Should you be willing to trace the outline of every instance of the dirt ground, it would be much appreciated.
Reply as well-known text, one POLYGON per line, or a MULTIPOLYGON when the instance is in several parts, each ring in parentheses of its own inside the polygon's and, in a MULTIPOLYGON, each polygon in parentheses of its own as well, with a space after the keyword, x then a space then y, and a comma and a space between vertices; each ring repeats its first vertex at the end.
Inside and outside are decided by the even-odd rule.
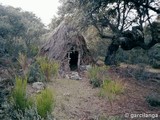
MULTIPOLYGON (((123 94, 119 95, 113 102, 112 100, 112 106, 107 98, 103 98, 99 97, 100 88, 94 88, 89 84, 89 80, 85 77, 81 80, 76 80, 60 79, 54 80, 47 85, 56 92, 56 104, 54 110, 52 114, 55 116, 56 120, 109 120, 121 120, 125 119, 126 120, 130 120, 132 116, 126 117, 125 118, 126 113, 127 115, 136 114, 159 114, 159 117, 160 117, 160 112, 160 108, 157 108, 151 107, 147 104, 146 100, 146 96, 147 96, 152 92, 156 91, 160 92, 159 83, 154 83, 148 81, 140 82, 131 78, 126 78, 120 74, 121 73, 115 71, 117 71, 117 69, 110 69, 109 71, 109 75, 112 79, 117 80, 121 80, 125 86, 125 90, 123 94)), ((147 118, 135 118, 135 120, 147 120, 147 118)), ((149 120, 152 118, 148 118, 149 120)), ((156 118, 158 120, 160 119, 156 118)))
MULTIPOLYGON (((159 89, 160 83, 153 81, 148 81, 150 80, 143 81, 135 80, 134 78, 125 76, 123 68, 117 67, 119 68, 110 68, 108 71, 108 76, 113 80, 121 80, 125 87, 124 93, 116 97, 116 98, 112 103, 112 108, 108 99, 107 98, 103 98, 99 96, 100 90, 100 88, 93 88, 89 82, 89 80, 86 75, 81 76, 82 80, 59 79, 54 79, 46 85, 52 89, 53 89, 55 95, 56 103, 55 107, 52 113, 56 119, 57 120, 151 120, 152 118, 150 117, 146 118, 146 117, 142 118, 138 117, 133 119, 131 115, 138 114, 159 114, 159 117, 160 117, 160 108, 156 108, 149 106, 147 102, 146 101, 146 97, 150 94, 154 92, 159 92, 160 94, 160 87, 159 89)), ((160 118, 158 118, 153 119, 156 120, 160 120, 160 118)))

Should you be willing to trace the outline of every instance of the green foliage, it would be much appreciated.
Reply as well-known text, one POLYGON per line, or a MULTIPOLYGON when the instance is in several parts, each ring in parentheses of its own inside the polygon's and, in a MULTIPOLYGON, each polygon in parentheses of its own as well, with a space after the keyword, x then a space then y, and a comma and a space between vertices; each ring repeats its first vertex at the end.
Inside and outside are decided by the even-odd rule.
POLYGON ((63 17, 59 17, 53 16, 51 23, 50 22, 49 27, 52 31, 53 30, 57 27, 58 27, 58 25, 62 22, 64 18, 63 17))
POLYGON ((12 93, 11 102, 8 103, 3 106, 5 106, 4 109, 7 114, 4 116, 2 116, 7 118, 7 119, 11 118, 13 120, 18 120, 16 119, 25 120, 42 120, 45 118, 48 120, 52 120, 53 118, 51 115, 51 113, 55 103, 54 93, 48 88, 44 90, 35 97, 35 105, 37 106, 34 106, 34 97, 32 97, 28 98, 26 94, 27 81, 26 79, 22 79, 17 77, 16 80, 15 86, 12 93))
POLYGON ((16 77, 16 81, 15 86, 13 90, 12 97, 13 102, 16 108, 21 110, 25 110, 25 108, 27 108, 32 105, 33 102, 32 99, 28 99, 26 94, 27 80, 28 79, 23 79, 16 77))
POLYGON ((34 106, 27 108, 26 107, 24 111, 20 110, 16 110, 13 105, 7 102, 4 104, 3 103, 4 109, 4 113, 5 115, 1 117, 0 115, 0 119, 5 120, 54 120, 54 117, 53 116, 48 114, 46 119, 42 118, 38 113, 37 111, 37 107, 34 106))
MULTIPOLYGON (((101 39, 96 28, 92 25, 91 27, 90 25, 84 33, 84 35, 86 39, 87 45, 93 57, 97 60, 99 56, 100 57, 105 57, 106 53, 106 49, 110 43, 110 41, 108 40, 102 40, 102 37, 101 39)), ((110 33, 109 29, 107 32, 108 33, 110 33)))
POLYGON ((33 57, 37 55, 39 50, 38 45, 32 44, 28 46, 28 48, 27 55, 31 57, 33 57))
POLYGON ((24 111, 20 110, 13 109, 15 108, 10 104, 9 104, 7 105, 6 106, 6 110, 5 108, 6 115, 4 117, 5 120, 43 120, 40 115, 39 116, 36 108, 37 107, 31 107, 27 108, 26 107, 24 111))
POLYGON ((37 62, 40 66, 40 68, 42 72, 45 76, 47 81, 51 81, 51 78, 52 76, 56 78, 58 76, 58 72, 60 65, 59 67, 59 63, 53 60, 51 62, 48 58, 44 57, 38 57, 37 60, 37 62))
MULTIPOLYGON (((126 0, 128 1, 123 0, 117 1, 119 0, 105 0, 103 1, 99 0, 95 1, 93 0, 89 1, 83 0, 77 0, 70 2, 70 0, 64 0, 66 1, 61 0, 61 5, 59 8, 58 13, 59 11, 59 16, 52 19, 51 28, 55 28, 61 21, 70 17, 69 22, 71 23, 73 22, 78 24, 81 28, 80 30, 84 33, 85 36, 88 40, 88 45, 91 52, 94 57, 98 58, 99 55, 103 57, 106 55, 106 49, 110 43, 107 39, 111 39, 111 36, 122 35, 118 34, 128 30, 128 28, 132 28, 132 26, 139 25, 137 24, 139 20, 143 19, 142 17, 146 16, 148 20, 152 20, 152 17, 148 17, 147 12, 146 13, 145 9, 148 9, 148 11, 153 11, 158 10, 159 6, 158 0, 153 0, 150 2, 139 0, 137 0, 138 2, 131 0, 126 0), (157 9, 154 10, 152 8, 152 10, 147 7, 149 6, 157 9), (144 4, 148 5, 148 6, 138 7, 142 5, 144 4), (132 13, 132 11, 136 11, 134 15, 132 13), (131 14, 132 15, 134 16, 130 19, 131 14), (122 6, 126 6, 124 8, 120 7, 122 6), (139 6, 137 6, 137 3, 139 3, 139 6), (127 12, 129 14, 124 14, 127 12), (143 12, 143 16, 141 15, 143 12), (130 11, 127 10, 130 9, 130 11), (138 11, 141 10, 141 12, 138 11), (105 40, 100 40, 103 39, 105 40)), ((153 65, 155 67, 159 67, 160 65, 158 59, 151 59, 154 57, 148 57, 148 51, 139 49, 138 51, 136 46, 136 48, 130 52, 131 51, 122 52, 122 48, 118 53, 119 54, 117 58, 121 62, 134 63, 145 63, 153 65)), ((154 33, 153 39, 154 37, 158 42, 159 38, 159 22, 153 22, 155 27, 153 27, 154 33), (156 32, 157 35, 155 35, 156 32)), ((146 39, 146 38, 152 40, 151 33, 148 32, 147 34, 143 31, 145 39, 146 44, 150 43, 146 39), (149 35, 150 37, 147 36, 149 35)), ((142 21, 140 26, 143 27, 143 24, 146 24, 146 21, 142 21)), ((153 50, 150 54, 152 55, 153 50)), ((142 29, 144 30, 146 26, 142 29)), ((158 13, 157 11, 157 15, 158 17, 158 13)), ((129 43, 128 45, 125 46, 129 46, 129 43)), ((158 50, 155 51, 158 52, 158 50)), ((149 30, 150 32, 150 27, 149 30)))
POLYGON ((29 71, 27 76, 28 80, 29 83, 38 82, 44 82, 45 81, 45 77, 43 73, 41 71, 39 64, 36 62, 34 62, 34 63, 30 65, 29 71))
POLYGON ((33 55, 35 51, 32 51, 32 45, 37 46, 39 43, 41 36, 47 31, 44 29, 44 25, 41 22, 39 18, 37 18, 34 14, 29 12, 25 12, 18 8, 16 8, 9 6, 4 6, 0 5, 0 45, 2 46, 0 49, 0 53, 3 55, 8 54, 11 56, 17 57, 19 52, 24 52, 28 51, 27 54, 28 55, 33 55))
POLYGON ((124 92, 124 86, 121 81, 106 80, 105 79, 101 87, 101 89, 99 95, 101 97, 107 97, 111 106, 111 110, 112 108, 112 103, 114 99, 115 101, 116 96, 124 92))
POLYGON ((105 66, 103 67, 93 66, 92 68, 88 70, 88 76, 90 80, 90 82, 93 86, 94 87, 100 87, 103 82, 103 81, 107 76, 107 69, 109 69, 105 66))
POLYGON ((156 93, 153 93, 151 94, 146 97, 146 101, 148 102, 150 106, 155 107, 160 107, 160 94, 156 93))
POLYGON ((53 107, 55 103, 54 98, 53 91, 51 91, 51 90, 47 88, 48 89, 43 90, 41 93, 36 96, 36 101, 37 109, 38 113, 41 117, 46 118, 48 113, 51 113, 53 107))
POLYGON ((148 53, 149 60, 149 64, 154 68, 160 68, 160 51, 159 53, 160 49, 160 45, 155 45, 153 48, 152 47, 148 53))
POLYGON ((51 120, 54 118, 51 116, 51 112, 53 107, 55 103, 54 99, 53 92, 49 89, 48 88, 42 91, 40 94, 36 95, 35 102, 36 107, 35 105, 34 107, 34 97, 28 98, 26 94, 27 81, 26 79, 22 79, 17 77, 16 80, 15 86, 12 93, 11 102, 5 102, 7 103, 3 104, 4 106, 4 107, 2 106, 4 110, 5 116, 1 116, 6 119, 19 120, 43 120, 44 118, 47 120, 51 120))
POLYGON ((109 100, 113 100, 116 96, 117 95, 118 95, 124 92, 124 85, 121 81, 117 81, 116 79, 116 81, 110 80, 105 80, 102 85, 101 87, 100 96, 104 97, 107 96, 109 100))
POLYGON ((35 61, 35 62, 30 65, 27 76, 28 78, 28 82, 45 81, 51 81, 52 76, 53 77, 56 78, 58 76, 59 64, 59 63, 53 60, 51 61, 45 57, 38 57, 35 61))
POLYGON ((25 54, 19 53, 19 56, 18 61, 23 71, 24 76, 26 76, 28 72, 29 66, 28 62, 27 61, 27 56, 25 54))
POLYGON ((124 88, 123 89, 123 85, 120 81, 106 80, 103 82, 102 89, 106 92, 107 92, 115 94, 119 94, 123 92, 124 88))

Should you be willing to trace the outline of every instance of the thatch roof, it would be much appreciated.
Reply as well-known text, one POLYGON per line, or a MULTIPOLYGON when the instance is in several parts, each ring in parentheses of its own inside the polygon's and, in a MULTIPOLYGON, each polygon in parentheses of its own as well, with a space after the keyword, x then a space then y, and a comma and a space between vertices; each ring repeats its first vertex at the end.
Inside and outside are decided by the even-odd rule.
POLYGON ((69 63, 69 54, 73 52, 77 51, 79 56, 78 59, 80 59, 79 62, 80 65, 85 65, 93 63, 93 58, 92 58, 90 53, 87 47, 84 37, 74 28, 69 25, 65 22, 63 21, 53 32, 47 41, 42 47, 39 54, 48 56, 49 59, 53 59, 57 60, 63 64, 68 65, 69 63))

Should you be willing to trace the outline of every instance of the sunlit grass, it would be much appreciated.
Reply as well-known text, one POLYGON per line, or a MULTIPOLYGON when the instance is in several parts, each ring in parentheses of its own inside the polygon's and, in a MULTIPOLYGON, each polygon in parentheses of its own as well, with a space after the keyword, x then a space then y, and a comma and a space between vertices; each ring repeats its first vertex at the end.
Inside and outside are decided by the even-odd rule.
POLYGON ((42 92, 36 96, 36 104, 38 113, 41 117, 46 118, 48 113, 49 115, 51 113, 53 108, 55 104, 55 96, 53 92, 54 91, 50 91, 52 90, 48 88, 44 90, 42 92))
POLYGON ((90 83, 94 86, 92 87, 100 87, 104 80, 104 78, 105 80, 107 76, 107 72, 108 68, 106 66, 100 67, 96 66, 94 66, 88 70, 88 78, 90 79, 90 83))
POLYGON ((112 104, 113 100, 115 100, 118 94, 119 95, 123 93, 125 88, 123 83, 122 82, 122 81, 115 80, 117 81, 115 81, 113 80, 108 79, 104 81, 101 87, 100 91, 99 96, 104 98, 108 98, 108 99, 110 103, 112 109, 112 104))
POLYGON ((27 98, 26 91, 27 83, 27 79, 23 79, 18 77, 16 77, 16 80, 14 88, 12 94, 12 98, 13 102, 17 109, 25 110, 25 108, 27 108, 33 104, 33 103, 32 99, 27 98))
POLYGON ((53 60, 49 60, 48 58, 44 57, 39 57, 38 56, 37 61, 40 66, 40 68, 42 72, 45 76, 47 81, 51 81, 52 76, 53 77, 56 78, 58 75, 58 71, 60 66, 59 63, 53 60))
POLYGON ((24 76, 26 77, 29 69, 29 65, 27 61, 27 55, 25 54, 19 53, 18 61, 23 71, 24 76))

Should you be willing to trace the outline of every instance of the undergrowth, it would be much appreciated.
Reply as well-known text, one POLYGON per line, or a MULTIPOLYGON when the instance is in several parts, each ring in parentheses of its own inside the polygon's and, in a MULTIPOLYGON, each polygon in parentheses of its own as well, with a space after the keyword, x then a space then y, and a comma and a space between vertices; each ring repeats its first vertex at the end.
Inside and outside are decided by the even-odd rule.
POLYGON ((24 76, 26 77, 27 74, 29 69, 29 65, 27 59, 27 55, 25 54, 19 53, 18 60, 19 63, 23 71, 24 76))
POLYGON ((48 58, 44 57, 39 57, 38 56, 37 61, 40 66, 40 68, 43 74, 44 74, 47 81, 51 81, 52 76, 53 77, 56 78, 58 75, 58 71, 60 66, 59 63, 54 60, 49 60, 48 58))
POLYGON ((125 88, 124 89, 124 84, 120 81, 116 80, 112 80, 108 79, 106 81, 105 79, 101 87, 99 95, 101 97, 107 97, 111 105, 112 108, 112 102, 117 96, 118 95, 122 94, 123 93, 125 88))
POLYGON ((27 76, 28 80, 29 83, 38 82, 44 82, 45 80, 45 76, 42 72, 38 63, 36 62, 34 62, 30 67, 29 71, 27 76))
POLYGON ((29 115, 33 117, 35 114, 38 119, 40 115, 40 118, 46 118, 51 115, 51 113, 53 109, 54 104, 55 104, 53 91, 52 91, 48 88, 45 89, 35 96, 33 96, 29 98, 27 95, 26 91, 27 83, 27 79, 23 79, 19 77, 16 77, 16 80, 14 88, 12 94, 10 105, 11 106, 10 109, 13 109, 15 115, 14 116, 11 112, 10 115, 10 116, 16 119, 25 117, 29 116, 29 115), (34 112, 33 114, 29 112, 34 112))
POLYGON ((54 105, 55 103, 53 94, 51 90, 47 88, 48 89, 43 90, 41 93, 36 96, 36 104, 38 113, 41 117, 46 118, 47 116, 47 114, 51 113, 54 105))
POLYGON ((94 87, 100 87, 102 84, 104 80, 107 76, 107 72, 108 68, 105 66, 102 67, 94 66, 88 70, 88 76, 90 80, 90 82, 93 86, 94 87))
POLYGON ((16 109, 25 110, 25 108, 27 108, 33 104, 32 100, 30 99, 32 98, 27 98, 26 90, 27 84, 27 79, 24 79, 17 77, 16 78, 15 86, 12 93, 12 99, 14 104, 16 108, 16 109))

